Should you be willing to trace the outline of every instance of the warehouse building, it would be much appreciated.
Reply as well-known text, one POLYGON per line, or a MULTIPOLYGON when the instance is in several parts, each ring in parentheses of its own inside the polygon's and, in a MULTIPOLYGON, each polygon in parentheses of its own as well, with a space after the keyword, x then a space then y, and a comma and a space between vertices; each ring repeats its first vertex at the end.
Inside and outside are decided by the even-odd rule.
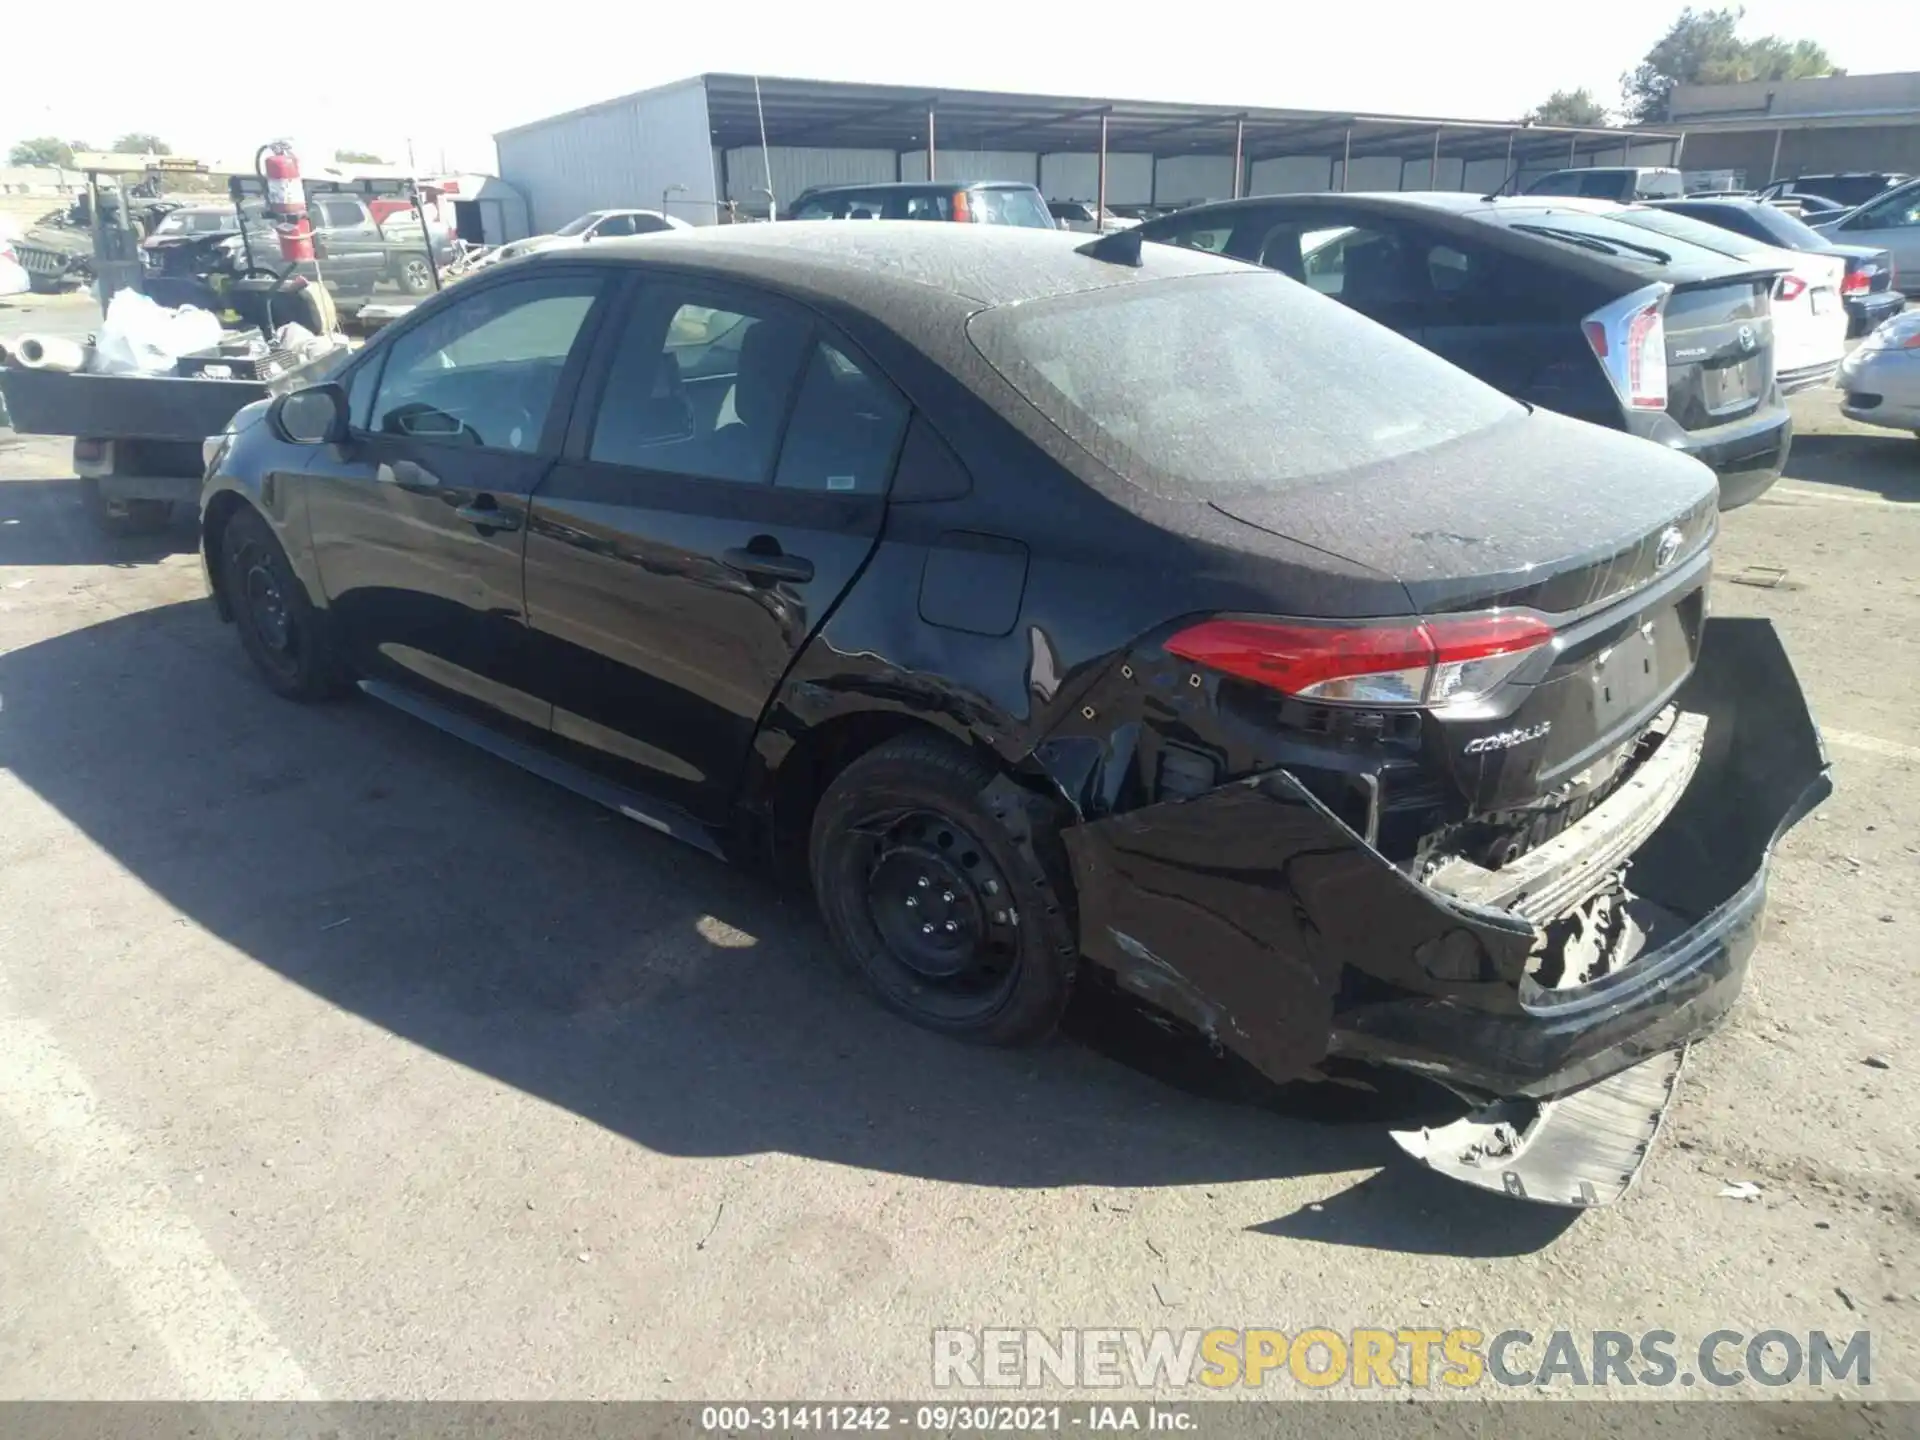
POLYGON ((1920 175, 1920 71, 1676 87, 1671 100, 1669 129, 1682 132, 1683 168, 1690 173, 1716 173, 1735 186, 1751 188, 1800 175, 1854 171, 1889 171, 1920 175))
POLYGON ((1673 163, 1679 136, 1650 130, 1576 129, 1486 121, 984 92, 708 74, 515 127, 496 135, 500 175, 527 197, 535 230, 550 229, 589 209, 656 206, 696 223, 767 214, 770 196, 783 208, 809 186, 834 183, 934 179, 1032 181, 1051 200, 1103 201, 1110 206, 1172 205, 1253 194, 1335 190, 1460 189, 1490 191, 1566 165, 1673 163))

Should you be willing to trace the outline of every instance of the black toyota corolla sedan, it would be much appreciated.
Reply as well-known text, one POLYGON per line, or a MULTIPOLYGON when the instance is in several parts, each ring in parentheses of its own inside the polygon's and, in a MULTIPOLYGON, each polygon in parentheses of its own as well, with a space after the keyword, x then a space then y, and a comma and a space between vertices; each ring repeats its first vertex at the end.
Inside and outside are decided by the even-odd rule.
POLYGON ((1516 403, 1421 348, 1275 272, 1134 237, 883 223, 705 229, 517 261, 451 289, 383 333, 330 382, 248 408, 210 448, 202 537, 215 602, 272 688, 306 701, 357 688, 690 844, 806 877, 836 948, 883 1002, 929 1029, 1004 1044, 1047 1033, 1083 975, 1123 988, 1280 1081, 1386 1064, 1440 1080, 1474 1108, 1452 1127, 1400 1137, 1435 1168, 1513 1195, 1591 1205, 1623 1191, 1651 1139, 1683 1046, 1725 1015, 1743 981, 1775 839, 1825 793, 1825 759, 1793 673, 1766 622, 1707 618, 1716 487, 1705 466, 1656 446, 1516 403))

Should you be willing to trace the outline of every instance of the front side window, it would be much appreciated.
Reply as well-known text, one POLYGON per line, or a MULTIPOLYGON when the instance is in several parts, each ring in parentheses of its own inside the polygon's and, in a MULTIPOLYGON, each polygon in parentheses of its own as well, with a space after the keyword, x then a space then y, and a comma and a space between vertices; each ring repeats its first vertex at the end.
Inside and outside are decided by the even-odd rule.
POLYGON ((637 233, 632 215, 618 214, 606 217, 592 231, 594 238, 610 238, 631 236, 637 233))
POLYGON ((1877 230, 1920 226, 1920 185, 1904 192, 1898 192, 1877 203, 1867 206, 1848 224, 1847 228, 1877 230))
POLYGON ((589 275, 524 278, 466 295, 398 336, 389 347, 367 427, 373 432, 530 453, 537 449, 568 356, 598 292, 600 281, 589 275))
POLYGON ((358 206, 348 202, 336 201, 323 201, 320 206, 322 218, 325 224, 331 228, 339 229, 352 227, 360 223, 362 213, 358 206))

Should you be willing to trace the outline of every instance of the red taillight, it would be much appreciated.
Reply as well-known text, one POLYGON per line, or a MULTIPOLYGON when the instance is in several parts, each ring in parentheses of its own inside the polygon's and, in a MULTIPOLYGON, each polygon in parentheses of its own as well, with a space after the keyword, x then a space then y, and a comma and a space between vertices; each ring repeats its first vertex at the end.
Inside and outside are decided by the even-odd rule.
POLYGON ((1213 619, 1180 631, 1165 643, 1169 653, 1293 696, 1332 703, 1398 707, 1459 705, 1481 698, 1512 674, 1528 653, 1553 639, 1553 629, 1537 616, 1517 612, 1417 621, 1401 621, 1345 626, 1262 620, 1213 619))
POLYGON ((1656 305, 1644 308, 1631 318, 1627 331, 1627 372, 1630 403, 1639 408, 1664 408, 1667 402, 1667 382, 1664 343, 1664 326, 1661 308, 1656 305))
POLYGON ((1840 288, 1843 296, 1861 295, 1871 292, 1872 277, 1865 270, 1854 270, 1847 273, 1843 279, 1840 288))
POLYGON ((971 222, 973 218, 967 193, 963 190, 954 192, 951 198, 952 217, 954 221, 964 223, 971 222))
POLYGON ((1799 276, 1788 274, 1780 277, 1775 287, 1775 299, 1785 302, 1790 302, 1799 298, 1808 288, 1805 281, 1799 276))

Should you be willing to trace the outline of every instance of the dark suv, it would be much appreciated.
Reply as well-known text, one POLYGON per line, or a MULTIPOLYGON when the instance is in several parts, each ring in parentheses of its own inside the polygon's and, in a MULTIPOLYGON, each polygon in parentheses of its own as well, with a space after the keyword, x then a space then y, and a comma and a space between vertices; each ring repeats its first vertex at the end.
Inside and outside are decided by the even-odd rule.
POLYGON ((1517 399, 1647 438, 1702 460, 1718 472, 1723 510, 1754 500, 1778 478, 1789 450, 1792 423, 1775 381, 1770 292, 1779 268, 1737 259, 1629 224, 1578 202, 1431 193, 1311 194, 1220 202, 1148 222, 1139 229, 1144 238, 1218 252, 1277 269, 1420 343, 1517 399))
POLYGON ((796 220, 894 219, 1001 224, 1044 229, 1058 228, 1044 198, 1034 185, 1016 182, 962 182, 881 183, 818 187, 803 192, 786 211, 786 218, 796 220))

